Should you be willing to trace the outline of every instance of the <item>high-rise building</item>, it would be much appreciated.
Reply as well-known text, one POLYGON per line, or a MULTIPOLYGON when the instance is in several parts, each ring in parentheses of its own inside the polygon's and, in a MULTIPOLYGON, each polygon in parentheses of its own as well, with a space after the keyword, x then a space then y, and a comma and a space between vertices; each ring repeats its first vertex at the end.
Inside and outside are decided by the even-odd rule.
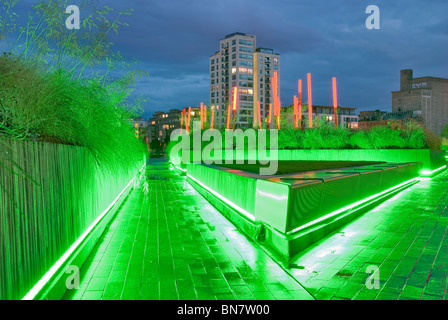
MULTIPOLYGON (((237 32, 228 35, 221 39, 219 45, 221 49, 209 58, 210 76, 210 107, 215 109, 215 122, 218 127, 222 128, 226 126, 227 118, 228 106, 232 104, 232 100, 233 88, 237 88, 238 95, 237 102, 237 109, 235 117, 235 121, 236 127, 246 127, 253 123, 254 119, 254 108, 260 101, 260 111, 263 120, 268 115, 269 107, 269 103, 272 103, 272 88, 271 78, 276 70, 278 73, 278 78, 280 78, 280 56, 271 49, 256 47, 256 36, 237 32)), ((278 94, 280 97, 280 87, 278 84, 279 89, 278 94)))
POLYGON ((443 78, 429 77, 430 76, 415 78, 413 76, 413 71, 410 69, 400 71, 400 91, 392 92, 392 112, 400 112, 411 111, 415 114, 420 115, 423 119, 425 127, 437 135, 440 135, 445 126, 448 124, 448 79, 443 78))

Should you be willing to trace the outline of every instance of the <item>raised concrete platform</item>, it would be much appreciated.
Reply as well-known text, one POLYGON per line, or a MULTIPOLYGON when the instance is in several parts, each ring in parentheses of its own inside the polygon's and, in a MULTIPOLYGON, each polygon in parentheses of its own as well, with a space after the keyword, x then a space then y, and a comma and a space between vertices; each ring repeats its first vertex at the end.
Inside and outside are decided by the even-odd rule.
POLYGON ((292 256, 354 218, 372 205, 416 183, 422 167, 422 163, 384 163, 386 164, 317 171, 279 176, 261 176, 256 174, 209 165, 187 164, 187 180, 233 222, 253 239, 263 240, 287 261, 292 256))

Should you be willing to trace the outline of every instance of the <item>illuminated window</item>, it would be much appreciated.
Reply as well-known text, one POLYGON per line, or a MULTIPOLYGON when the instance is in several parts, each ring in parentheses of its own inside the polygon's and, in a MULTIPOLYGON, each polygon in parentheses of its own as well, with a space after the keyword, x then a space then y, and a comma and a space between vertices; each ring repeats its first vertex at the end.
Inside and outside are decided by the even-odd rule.
POLYGON ((239 70, 240 73, 246 73, 253 74, 253 69, 249 68, 246 68, 240 67, 239 70))
POLYGON ((253 89, 244 89, 240 88, 239 91, 239 92, 243 94, 247 94, 252 95, 253 93, 253 89))
MULTIPOLYGON (((236 73, 237 69, 236 68, 232 68, 232 73, 236 73)), ((241 73, 241 69, 240 67, 240 71, 241 73)))

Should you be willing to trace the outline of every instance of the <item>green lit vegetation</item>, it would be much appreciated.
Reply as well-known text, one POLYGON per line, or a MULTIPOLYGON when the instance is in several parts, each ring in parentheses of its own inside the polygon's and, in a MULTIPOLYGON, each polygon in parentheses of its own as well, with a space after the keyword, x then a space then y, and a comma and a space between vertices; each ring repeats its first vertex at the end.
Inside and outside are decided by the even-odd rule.
MULTIPOLYGON (((82 12, 92 12, 83 18, 81 28, 77 30, 67 30, 64 25, 66 1, 48 1, 39 3, 30 14, 26 26, 19 28, 15 23, 14 5, 17 1, 2 1, 5 16, 1 18, 0 38, 2 51, 6 51, 0 57, 0 138, 47 142, 80 146, 87 148, 102 168, 113 170, 128 166, 137 159, 141 159, 145 149, 143 143, 136 139, 129 119, 139 115, 142 99, 130 99, 135 77, 145 75, 143 71, 134 70, 117 76, 116 69, 127 69, 130 65, 118 54, 111 54, 110 49, 111 44, 108 38, 109 32, 117 32, 120 27, 125 25, 118 18, 131 12, 120 12, 114 20, 109 19, 113 9, 107 8, 96 10, 86 4, 81 8, 82 12), (17 39, 12 43, 6 41, 7 33, 19 29, 17 39)), ((5 159, 0 159, 4 163, 5 159)))
POLYGON ((67 30, 65 26, 65 11, 68 1, 46 1, 34 6, 25 26, 18 26, 14 6, 18 0, 5 0, 0 2, 0 219, 0 284, 0 300, 22 298, 42 278, 61 257, 86 231, 99 216, 104 215, 143 165, 145 146, 135 135, 130 119, 139 115, 142 99, 131 97, 135 78, 146 73, 132 69, 132 65, 117 53, 111 53, 108 35, 125 25, 118 19, 131 12, 113 13, 109 7, 97 10, 90 6, 91 1, 86 1, 80 7, 83 14, 81 30, 67 30))
MULTIPOLYGON (((351 130, 347 128, 336 128, 331 124, 323 122, 317 126, 312 128, 298 129, 285 126, 278 131, 278 149, 304 149, 308 150, 315 149, 428 149, 440 150, 440 140, 436 137, 425 130, 415 122, 409 122, 401 129, 393 129, 389 127, 374 127, 369 130, 351 130)), ((255 149, 257 145, 249 145, 247 135, 244 139, 244 149, 248 150, 255 149)), ((226 130, 221 130, 222 144, 223 150, 226 145, 225 136, 226 130)), ((270 148, 270 134, 268 129, 266 135, 266 148, 270 148)), ((245 136, 245 130, 237 130, 234 134, 235 138, 241 135, 245 136)), ((190 134, 190 146, 193 146, 193 134, 190 134)), ((202 149, 209 143, 203 142, 202 149)), ((176 143, 170 142, 170 148, 176 143)), ((234 142, 234 148, 239 147, 234 142)), ((259 131, 255 130, 255 135, 259 131)), ((201 135, 203 134, 204 130, 202 130, 201 135)))
POLYGON ((287 127, 279 131, 279 149, 402 149, 417 149, 428 148, 430 144, 429 139, 423 128, 414 122, 409 122, 401 129, 392 129, 388 127, 374 127, 369 130, 352 131, 346 128, 334 128, 331 124, 321 123, 316 127, 309 129, 298 130, 287 127))

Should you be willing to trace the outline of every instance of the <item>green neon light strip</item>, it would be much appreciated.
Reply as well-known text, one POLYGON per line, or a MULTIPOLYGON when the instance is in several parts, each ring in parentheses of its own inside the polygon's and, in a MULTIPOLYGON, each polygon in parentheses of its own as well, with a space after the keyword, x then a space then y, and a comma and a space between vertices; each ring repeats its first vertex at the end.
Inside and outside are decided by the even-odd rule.
MULTIPOLYGON (((33 287, 21 300, 33 300, 36 296, 42 289, 49 280, 53 277, 56 272, 89 234, 110 210, 119 199, 121 196, 129 187, 134 181, 137 176, 137 174, 127 185, 120 193, 115 199, 95 220, 84 232, 70 247, 59 259, 47 272, 33 287)), ((143 165, 139 172, 146 166, 143 165)))
POLYGON ((447 166, 445 165, 437 169, 431 171, 429 170, 423 170, 419 173, 423 176, 431 176, 437 172, 442 170, 446 168, 447 166))
POLYGON ((171 164, 176 168, 184 172, 187 172, 187 169, 184 169, 176 165, 170 161, 171 164))
POLYGON ((404 186, 420 180, 418 178, 414 178, 407 181, 386 190, 379 193, 363 199, 359 201, 344 207, 312 221, 291 231, 287 232, 287 234, 292 234, 309 227, 317 223, 346 211, 353 209, 350 213, 354 212, 363 208, 370 204, 371 200, 378 200, 385 197, 389 194, 398 189, 404 186))
POLYGON ((189 174, 187 172, 187 177, 188 177, 197 183, 202 187, 208 191, 228 205, 234 209, 239 212, 247 218, 252 221, 256 221, 255 216, 244 209, 240 207, 214 190, 204 184, 189 174))

